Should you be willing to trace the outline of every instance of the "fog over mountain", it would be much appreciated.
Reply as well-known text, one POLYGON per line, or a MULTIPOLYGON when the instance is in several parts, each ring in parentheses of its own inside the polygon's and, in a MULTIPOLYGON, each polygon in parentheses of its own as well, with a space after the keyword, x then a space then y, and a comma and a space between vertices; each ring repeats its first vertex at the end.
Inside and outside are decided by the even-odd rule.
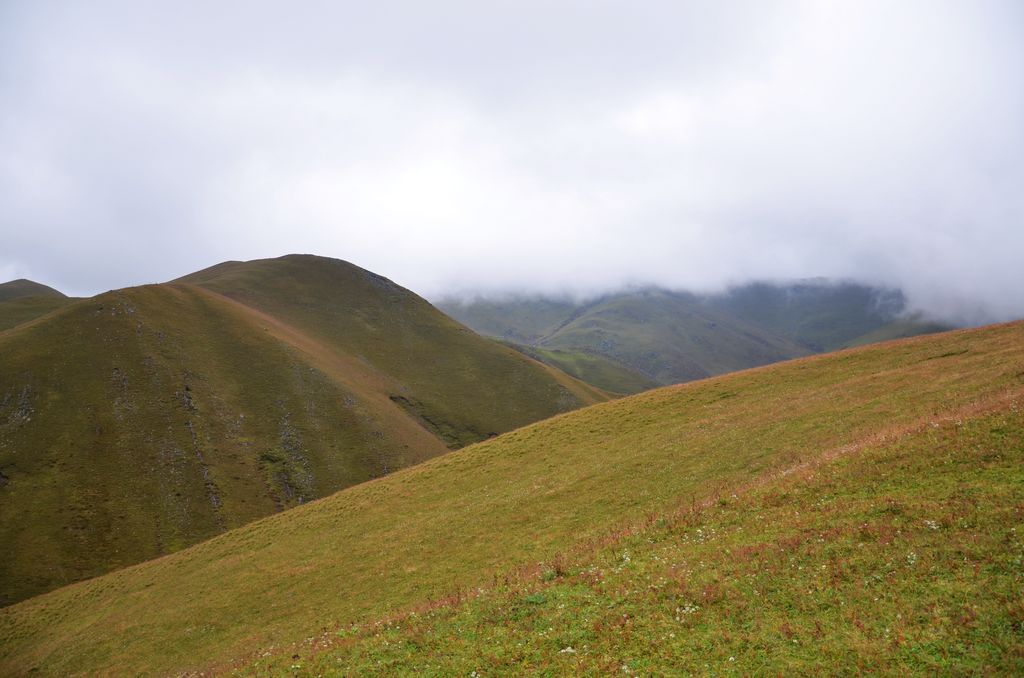
POLYGON ((1015 1, 789 2, 545 2, 211 3, 57 2, 10 0, 0 7, 0 280, 27 277, 75 294, 173 278, 218 261, 307 252, 346 259, 428 296, 503 292, 592 294, 635 283, 710 291, 747 280, 823 276, 900 287, 913 308, 962 323, 1024 317, 1024 126, 1024 4, 1015 1))

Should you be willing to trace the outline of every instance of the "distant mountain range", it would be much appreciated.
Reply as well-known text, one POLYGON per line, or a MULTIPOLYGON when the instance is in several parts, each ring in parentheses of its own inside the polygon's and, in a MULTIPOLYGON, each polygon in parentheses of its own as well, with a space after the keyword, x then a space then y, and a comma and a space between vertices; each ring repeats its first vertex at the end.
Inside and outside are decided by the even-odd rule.
POLYGON ((446 313, 480 333, 497 338, 602 389, 619 393, 633 393, 653 386, 688 381, 801 356, 877 341, 940 331, 950 327, 906 315, 904 297, 899 291, 856 284, 816 280, 788 284, 750 283, 713 296, 650 288, 607 295, 584 303, 540 296, 505 299, 443 300, 437 305, 446 313))
POLYGON ((170 283, 123 289, 76 301, 28 280, 0 285, 0 427, 0 605, 74 581, 177 550, 255 519, 535 421, 608 398, 603 392, 466 329, 413 293, 380 276, 342 261, 309 256, 289 256, 278 259, 225 263, 170 283))

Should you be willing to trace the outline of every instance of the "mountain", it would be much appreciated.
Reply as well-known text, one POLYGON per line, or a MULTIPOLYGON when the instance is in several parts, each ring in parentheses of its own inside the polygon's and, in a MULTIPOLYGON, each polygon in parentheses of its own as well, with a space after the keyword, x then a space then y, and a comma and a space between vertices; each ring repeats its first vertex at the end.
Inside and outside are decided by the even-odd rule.
POLYGON ((0 516, 0 601, 8 603, 87 577, 172 552, 248 522, 513 428, 606 398, 605 394, 458 325, 418 296, 381 277, 342 261, 291 255, 280 259, 224 264, 178 282, 119 290, 71 303, 58 312, 0 333, 0 516))
MULTIPOLYGON (((526 344, 540 359, 545 359, 544 351, 560 351, 608 362, 635 375, 631 380, 617 379, 601 382, 602 388, 620 392, 634 392, 651 384, 677 383, 806 355, 809 350, 782 336, 711 307, 695 295, 658 289, 646 289, 603 297, 581 305, 544 299, 518 299, 506 303, 483 301, 467 302, 447 301, 438 305, 446 313, 485 334, 526 344)), ((587 374, 565 360, 558 365, 574 376, 586 380, 587 374)))
POLYGON ((732 288, 723 293, 709 298, 709 305, 788 338, 815 352, 822 352, 870 342, 952 329, 947 325, 926 322, 919 317, 904 317, 907 302, 899 290, 866 286, 862 284, 815 279, 789 284, 753 283, 732 288))
POLYGON ((583 351, 603 355, 660 384, 678 383, 805 355, 807 351, 792 342, 737 319, 708 308, 694 295, 658 290, 645 290, 598 300, 588 305, 536 344, 544 348, 583 351))
POLYGON ((974 668, 1014 675, 1021 667, 1019 571, 1021 512, 1024 501, 1024 322, 915 338, 784 363, 643 393, 545 420, 238 528, 176 553, 0 609, 0 672, 49 674, 168 673, 215 670, 270 675, 507 672, 662 673, 726 671, 806 674, 847 666, 852 671, 971 673, 974 668))
POLYGON ((21 279, 0 284, 0 332, 32 320, 47 314, 70 303, 70 299, 55 289, 29 280, 21 279))
POLYGON ((656 384, 678 383, 810 354, 883 340, 945 330, 951 327, 905 314, 905 301, 901 292, 849 283, 814 280, 790 284, 756 283, 735 287, 717 295, 700 295, 650 288, 608 295, 586 303, 542 297, 516 297, 499 300, 442 300, 438 305, 445 312, 479 332, 523 347, 524 352, 605 390, 632 394, 656 384))
POLYGON ((20 279, 0 284, 0 302, 26 297, 43 296, 59 298, 67 298, 62 293, 48 286, 26 279, 20 279))

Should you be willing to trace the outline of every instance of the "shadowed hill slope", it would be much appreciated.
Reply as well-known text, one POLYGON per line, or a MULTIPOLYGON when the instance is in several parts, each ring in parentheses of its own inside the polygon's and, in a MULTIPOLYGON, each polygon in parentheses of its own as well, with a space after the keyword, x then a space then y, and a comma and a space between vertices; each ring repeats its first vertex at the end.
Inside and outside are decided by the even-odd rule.
POLYGON ((888 432, 912 429, 946 417, 968 416, 976 404, 1019 397, 1024 389, 1024 322, 919 338, 800 360, 654 391, 560 416, 348 489, 320 501, 245 526, 178 553, 71 586, 0 610, 0 671, 22 672, 37 668, 48 673, 175 672, 221 662, 267 646, 294 643, 340 624, 366 622, 453 591, 490 585, 499 574, 529 562, 548 561, 558 553, 650 514, 704 502, 720 492, 882 439, 888 432))
POLYGON ((0 544, 0 602, 7 603, 86 577, 177 550, 231 528, 442 453, 451 447, 605 398, 594 389, 468 331, 403 289, 348 264, 329 263, 386 290, 386 297, 371 297, 358 281, 333 278, 314 291, 317 280, 301 280, 306 259, 291 270, 277 272, 276 284, 288 284, 294 304, 306 305, 313 297, 328 305, 323 332, 305 331, 279 316, 315 326, 318 310, 304 305, 302 313, 274 315, 193 284, 168 284, 126 289, 75 302, 51 315, 0 334, 0 544), (419 368, 397 369, 380 359, 383 354, 419 368), (433 403, 448 398, 458 417, 433 403), (365 346, 348 340, 362 331, 365 346), (358 307, 347 302, 358 295, 358 307))
POLYGON ((0 332, 30 321, 47 314, 70 303, 72 300, 53 288, 26 279, 21 279, 0 284, 0 332))

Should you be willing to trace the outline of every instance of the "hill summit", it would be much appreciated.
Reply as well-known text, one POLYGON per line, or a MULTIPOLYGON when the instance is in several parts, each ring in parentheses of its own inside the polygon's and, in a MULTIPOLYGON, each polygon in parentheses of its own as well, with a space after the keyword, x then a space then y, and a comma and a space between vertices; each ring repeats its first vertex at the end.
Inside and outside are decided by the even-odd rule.
POLYGON ((0 284, 0 302, 2 302, 25 297, 42 296, 64 298, 64 294, 48 286, 26 279, 19 279, 0 284))
POLYGON ((175 551, 247 522, 552 415, 607 399, 604 393, 466 329, 413 293, 380 276, 343 261, 309 256, 222 264, 171 283, 115 290, 84 300, 67 300, 62 309, 0 332, 0 543, 0 603, 10 603, 64 584, 175 551))
POLYGON ((24 278, 0 284, 0 332, 44 316, 66 305, 72 301, 62 293, 48 286, 24 278))

